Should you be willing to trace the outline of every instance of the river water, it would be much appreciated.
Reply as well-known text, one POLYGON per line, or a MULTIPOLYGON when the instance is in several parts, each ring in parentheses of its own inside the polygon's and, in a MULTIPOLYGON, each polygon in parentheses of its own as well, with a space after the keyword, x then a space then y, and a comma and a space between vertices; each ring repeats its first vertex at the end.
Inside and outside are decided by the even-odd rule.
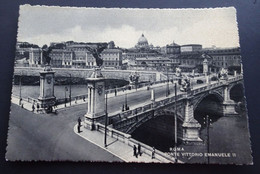
MULTIPOLYGON (((31 97, 36 99, 39 97, 40 93, 40 86, 36 86, 24 85, 21 88, 21 94, 23 98, 31 97)), ((80 95, 87 94, 87 86, 85 85, 71 85, 71 95, 72 97, 80 95)), ((57 98, 65 98, 65 87, 67 87, 69 91, 69 86, 70 85, 57 85, 59 86, 54 86, 54 94, 56 97, 57 98)), ((19 96, 19 94, 20 90, 19 85, 13 85, 12 94, 19 96)), ((68 90, 66 93, 67 98, 69 96, 69 92, 68 90)))

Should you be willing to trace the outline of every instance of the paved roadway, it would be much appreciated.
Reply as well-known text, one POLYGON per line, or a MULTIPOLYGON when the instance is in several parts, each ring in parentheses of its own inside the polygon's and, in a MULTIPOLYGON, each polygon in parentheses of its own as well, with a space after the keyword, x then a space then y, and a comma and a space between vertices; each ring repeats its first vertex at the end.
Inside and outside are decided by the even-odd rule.
MULTIPOLYGON (((11 104, 11 112, 9 124, 8 143, 6 158, 9 160, 80 160, 103 161, 121 161, 121 160, 104 150, 81 138, 73 132, 73 127, 77 122, 78 117, 83 117, 86 112, 87 104, 78 105, 60 110, 57 115, 51 114, 35 114, 29 111, 25 110, 14 104, 11 104)), ((128 103, 130 107, 137 104, 150 101, 151 91, 143 90, 128 94, 128 103)), ((108 112, 114 112, 120 110, 125 100, 125 95, 109 98, 108 107, 108 112)), ((166 85, 155 88, 155 94, 156 98, 161 97, 166 95, 166 85)), ((169 83, 171 93, 173 93, 173 84, 169 83)))
POLYGON ((34 114, 31 112, 20 108, 19 106, 12 104, 11 109, 11 114, 9 123, 8 142, 6 157, 9 160, 46 160, 46 161, 53 160, 69 160, 80 161, 84 160, 97 161, 122 161, 122 160, 82 138, 74 133, 73 128, 77 122, 77 117, 85 114, 85 110, 79 110, 75 107, 71 107, 69 110, 65 109, 57 115, 49 114, 50 115, 42 114, 34 114))

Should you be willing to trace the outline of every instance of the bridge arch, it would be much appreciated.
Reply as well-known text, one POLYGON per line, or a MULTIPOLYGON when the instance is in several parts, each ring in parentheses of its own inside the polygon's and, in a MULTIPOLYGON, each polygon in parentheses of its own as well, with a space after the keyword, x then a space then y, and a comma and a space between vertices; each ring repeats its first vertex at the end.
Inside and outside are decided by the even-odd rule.
POLYGON ((224 97, 219 93, 215 91, 214 91, 212 92, 211 92, 204 94, 203 95, 199 97, 200 98, 196 100, 193 105, 194 107, 194 112, 196 110, 198 106, 204 99, 210 95, 212 96, 216 96, 214 97, 218 99, 219 102, 220 100, 221 104, 224 100, 224 97))
MULTIPOLYGON (((143 121, 140 120, 137 124, 136 122, 130 129, 129 128, 127 133, 131 134, 132 137, 137 140, 154 147, 162 151, 169 151, 169 147, 173 147, 174 145, 174 137, 175 139, 174 130, 175 130, 174 125, 175 125, 174 120, 174 116, 172 112, 164 111, 166 112, 161 112, 150 118, 143 121)), ((181 141, 183 120, 181 116, 178 116, 177 124, 178 136, 178 142, 180 143, 181 141)))
POLYGON ((233 83, 229 88, 229 92, 228 90, 230 98, 230 99, 236 102, 243 102, 244 100, 244 84, 241 82, 237 82, 239 83, 233 83))
MULTIPOLYGON (((141 126, 147 122, 153 119, 157 119, 155 118, 164 116, 169 117, 169 116, 173 118, 174 118, 174 112, 166 110, 160 110, 156 112, 152 115, 154 116, 148 116, 143 119, 139 120, 135 123, 130 126, 127 130, 126 133, 130 134, 134 132, 137 128, 141 126)), ((177 119, 178 118, 177 122, 182 123, 183 123, 184 119, 182 115, 178 114, 178 115, 177 119)), ((174 122, 171 123, 174 124, 174 122)))
POLYGON ((203 129, 204 125, 204 118, 207 114, 211 118, 213 122, 217 121, 219 118, 223 116, 223 104, 224 98, 220 94, 216 92, 211 92, 213 93, 209 93, 202 96, 200 98, 194 107, 194 117, 201 125, 203 129))

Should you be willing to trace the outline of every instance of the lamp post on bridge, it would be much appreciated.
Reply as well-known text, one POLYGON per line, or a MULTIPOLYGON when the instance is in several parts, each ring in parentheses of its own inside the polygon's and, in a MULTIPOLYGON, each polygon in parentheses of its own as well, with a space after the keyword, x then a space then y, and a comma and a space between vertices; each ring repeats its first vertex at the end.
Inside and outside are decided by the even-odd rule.
POLYGON ((107 108, 108 104, 108 91, 105 91, 105 127, 104 142, 104 147, 107 147, 107 124, 108 110, 107 108))
POLYGON ((169 78, 168 71, 168 67, 166 66, 167 75, 167 79, 166 90, 166 97, 168 97, 170 93, 169 88, 169 78))
POLYGON ((72 75, 70 73, 64 72, 69 75, 69 97, 70 107, 71 105, 71 87, 72 82, 71 78, 72 80, 72 75))
POLYGON ((66 91, 68 91, 68 89, 66 85, 64 91, 65 89, 65 108, 66 106, 67 100, 66 95, 66 91))
MULTIPOLYGON (((204 122, 203 122, 206 127, 207 131, 207 153, 211 152, 210 151, 210 131, 209 130, 212 124, 212 119, 209 119, 209 116, 207 115, 203 118, 204 120, 204 122)), ((210 159, 209 155, 207 159, 208 165, 210 160, 210 159)))
POLYGON ((174 107, 175 111, 174 124, 174 129, 175 127, 174 131, 175 137, 174 135, 175 139, 174 141, 175 143, 175 160, 176 164, 178 162, 177 155, 177 137, 178 139, 177 130, 177 83, 173 83, 176 85, 174 85, 175 97, 175 103, 174 107))
POLYGON ((127 111, 129 107, 128 108, 127 101, 127 86, 125 89, 125 111, 127 111))
POLYGON ((21 105, 22 95, 21 97, 21 93, 22 87, 21 89, 22 83, 21 84, 22 76, 22 72, 20 73, 19 82, 19 105, 21 105))
POLYGON ((71 74, 69 73, 70 78, 69 79, 69 95, 70 105, 71 107, 71 74))

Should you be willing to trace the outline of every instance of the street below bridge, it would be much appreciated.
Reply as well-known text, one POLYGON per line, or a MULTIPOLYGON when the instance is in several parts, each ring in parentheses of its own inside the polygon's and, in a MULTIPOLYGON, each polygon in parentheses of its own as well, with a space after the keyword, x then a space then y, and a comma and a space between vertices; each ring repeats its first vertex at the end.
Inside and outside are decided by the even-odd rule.
MULTIPOLYGON (((75 134, 73 128, 77 123, 78 116, 84 119, 85 114, 87 111, 87 103, 75 105, 69 107, 60 109, 57 114, 37 114, 21 108, 13 103, 11 106, 11 112, 9 126, 10 128, 8 136, 8 144, 6 158, 9 160, 78 160, 105 161, 122 161, 121 159, 75 134)), ((127 103, 130 108, 136 107, 145 103, 149 103, 151 98, 151 90, 144 89, 135 91, 133 88, 131 92, 127 91, 127 103)), ((115 96, 112 94, 108 100, 108 113, 120 112, 125 101, 125 93, 115 96)), ((167 82, 158 86, 154 86, 156 100, 157 99, 166 97, 166 88, 167 82)), ((174 84, 169 81, 170 96, 174 96, 174 84)), ((208 84, 198 84, 194 83, 192 88, 199 88, 208 84)), ((183 161, 187 160, 191 162, 197 158, 185 159, 184 157, 183 161)), ((228 128, 229 129, 235 130, 236 124, 228 128)), ((183 93, 178 89, 177 94, 183 93)), ((185 147, 188 149, 193 150, 195 149, 185 147)), ((216 140, 213 141, 222 142, 216 140)), ((199 161, 195 160, 193 161, 197 162, 199 161)))
MULTIPOLYGON (((9 124, 8 143, 6 158, 9 160, 75 160, 108 161, 122 161, 122 160, 82 138, 77 135, 73 132, 73 128, 77 122, 78 117, 83 118, 87 111, 87 105, 86 103, 75 105, 71 107, 63 108, 59 110, 57 115, 53 114, 37 114, 24 109, 17 105, 12 103, 11 106, 11 111, 9 124)), ((140 105, 146 102, 150 102, 151 96, 151 90, 139 90, 127 94, 127 101, 130 108, 136 105, 140 105)), ((125 95, 119 95, 108 98, 108 113, 112 112, 121 111, 122 105, 125 101, 125 95)), ((159 86, 154 87, 156 98, 165 97, 166 93, 166 83, 159 86)), ((170 83, 170 91, 173 96, 174 90, 173 83, 170 83)))

